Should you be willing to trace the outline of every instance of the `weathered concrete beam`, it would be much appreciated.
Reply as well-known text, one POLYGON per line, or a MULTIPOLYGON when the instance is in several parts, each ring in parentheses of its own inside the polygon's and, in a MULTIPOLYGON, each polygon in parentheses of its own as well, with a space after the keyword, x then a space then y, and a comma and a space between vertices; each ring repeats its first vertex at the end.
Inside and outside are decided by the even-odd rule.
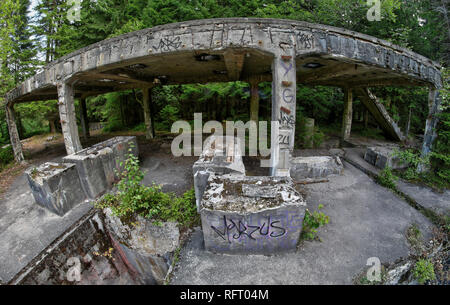
POLYGON ((152 88, 147 87, 147 88, 142 89, 143 97, 143 102, 144 118, 146 129, 145 136, 146 134, 146 139, 153 139, 154 137, 152 125, 151 113, 151 109, 150 105, 151 101, 151 92, 152 88))
POLYGON ((23 151, 22 150, 22 146, 16 124, 15 117, 14 105, 12 104, 6 104, 5 108, 6 112, 6 117, 11 144, 13 149, 14 155, 16 162, 20 162, 24 161, 23 151))
POLYGON ((62 129, 66 150, 68 155, 74 154, 82 149, 81 143, 79 137, 78 129, 76 119, 74 101, 74 93, 72 84, 62 83, 57 83, 58 97, 58 101, 60 118, 62 129))
POLYGON ((290 156, 294 147, 296 108, 296 75, 295 50, 286 46, 274 59, 272 63, 272 71, 273 75, 272 88, 272 121, 276 121, 280 124, 278 130, 272 130, 271 151, 271 176, 289 176, 289 162, 290 156))
POLYGON ((337 64, 337 65, 330 68, 326 70, 325 69, 323 73, 312 72, 299 78, 298 81, 300 83, 307 83, 319 81, 326 81, 326 80, 335 78, 348 74, 358 74, 358 67, 357 65, 353 65, 349 67, 344 68, 341 64, 337 64))
POLYGON ((232 49, 229 49, 224 52, 224 58, 225 64, 228 74, 228 76, 231 81, 235 81, 240 80, 241 73, 243 68, 245 56, 245 52, 241 51, 237 51, 232 49))
POLYGON ((400 129, 391 117, 384 107, 372 93, 366 88, 354 88, 355 95, 356 95, 360 98, 362 103, 366 107, 382 129, 392 138, 398 141, 403 141, 405 138, 400 129))
POLYGON ((352 122, 352 117, 353 111, 352 107, 353 101, 353 93, 351 88, 344 88, 344 104, 343 119, 342 124, 341 139, 344 141, 349 139, 350 138, 352 122))
POLYGON ((89 128, 89 122, 87 114, 86 99, 85 97, 84 97, 80 99, 80 117, 82 128, 83 136, 86 140, 90 135, 89 128))

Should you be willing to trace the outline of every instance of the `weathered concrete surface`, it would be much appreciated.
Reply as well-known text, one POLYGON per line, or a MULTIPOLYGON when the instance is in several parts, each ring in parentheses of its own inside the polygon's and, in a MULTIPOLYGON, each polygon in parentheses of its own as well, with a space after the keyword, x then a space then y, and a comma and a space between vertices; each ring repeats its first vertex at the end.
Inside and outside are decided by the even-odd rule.
POLYGON ((306 186, 306 201, 310 210, 315 210, 320 203, 324 205, 323 212, 330 216, 330 223, 318 231, 322 242, 305 242, 296 253, 269 256, 257 255, 235 255, 231 256, 214 254, 205 251, 202 241, 202 232, 198 229, 181 253, 180 258, 172 278, 171 284, 350 284, 356 275, 366 269, 367 258, 378 257, 383 262, 392 262, 409 254, 409 248, 404 234, 411 223, 416 223, 423 233, 426 240, 430 237, 430 221, 390 191, 378 185, 358 169, 344 162, 345 169, 343 175, 330 177, 330 183, 311 184, 306 186))
POLYGON ((124 164, 130 153, 137 157, 139 154, 139 150, 136 137, 134 136, 118 136, 96 144, 92 146, 92 149, 100 151, 106 148, 112 149, 113 154, 115 163, 114 165, 115 170, 120 173, 124 169, 124 164))
MULTIPOLYGON (((69 54, 47 65, 43 71, 28 79, 7 95, 7 102, 36 100, 35 94, 39 93, 53 100, 56 96, 55 84, 62 80, 70 81, 76 77, 83 81, 75 84, 75 94, 86 94, 86 85, 98 85, 90 90, 99 91, 98 81, 106 78, 111 80, 111 87, 118 85, 124 87, 149 85, 147 74, 150 69, 154 75, 167 75, 169 83, 205 81, 226 81, 235 78, 236 73, 215 74, 213 70, 218 64, 195 56, 194 51, 205 50, 218 53, 225 57, 225 51, 230 48, 240 48, 255 49, 263 53, 276 54, 283 50, 293 50, 295 55, 303 60, 318 60, 317 55, 334 63, 330 58, 339 60, 344 58, 349 61, 348 65, 319 68, 313 76, 304 74, 301 79, 306 83, 346 84, 350 85, 356 81, 350 81, 353 75, 364 75, 364 84, 380 84, 380 77, 386 72, 386 77, 394 77, 388 81, 393 84, 423 82, 440 87, 442 82, 438 64, 420 55, 380 39, 348 30, 318 24, 289 20, 246 18, 196 20, 164 25, 126 34, 96 43, 69 54), (174 54, 181 66, 172 73, 166 73, 169 66, 152 64, 162 55, 174 54), (182 75, 176 75, 179 69, 186 72, 182 75), (120 77, 119 73, 128 73, 127 77, 120 77), (142 78, 137 76, 136 69, 141 72, 142 78), (128 71, 122 71, 117 68, 124 68, 128 71), (176 54, 182 51, 187 54, 176 54)), ((243 67, 252 68, 252 71, 241 71, 240 77, 261 74, 271 64, 269 59, 262 68, 257 60, 243 67)), ((225 59, 221 61, 220 69, 227 70, 225 59)))
POLYGON ((104 209, 106 228, 111 239, 115 249, 119 252, 122 259, 135 275, 136 280, 142 284, 163 284, 173 258, 174 251, 179 247, 180 241, 180 234, 177 223, 171 222, 164 223, 160 226, 155 225, 149 220, 139 216, 128 224, 121 221, 118 217, 114 216, 110 209, 104 209))
POLYGON ((401 179, 397 180, 397 188, 402 192, 415 201, 421 206, 425 208, 430 209, 436 213, 441 215, 445 215, 450 217, 450 190, 446 190, 441 193, 439 193, 426 186, 421 186, 409 183, 401 179))
POLYGON ((355 94, 359 97, 361 101, 364 105, 369 111, 375 119, 379 125, 385 132, 388 136, 395 140, 403 141, 405 138, 399 127, 391 117, 382 104, 377 98, 369 89, 365 88, 355 88, 355 94))
POLYGON ((76 166, 75 164, 67 163, 58 163, 48 162, 36 167, 30 167, 25 173, 36 203, 45 208, 60 216, 62 216, 72 208, 86 199, 86 195, 83 191, 76 166))
POLYGON ((290 163, 291 161, 290 175, 295 181, 304 180, 308 178, 320 178, 327 177, 331 175, 338 175, 342 173, 343 169, 343 165, 339 157, 337 156, 332 157, 328 156, 317 156, 313 157, 301 157, 291 158, 290 163))
POLYGON ((218 253, 241 254, 268 254, 295 251, 296 246, 301 232, 306 206, 301 195, 295 189, 292 179, 288 177, 251 177, 227 175, 219 176, 210 175, 200 206, 200 211, 206 250, 218 253))
POLYGON ((245 175, 245 169, 241 155, 242 147, 239 138, 228 136, 215 136, 213 135, 206 139, 204 143, 204 147, 200 156, 193 166, 194 186, 196 199, 197 209, 200 210, 200 204, 203 193, 207 186, 209 175, 214 174, 220 175, 227 174, 231 174, 241 176, 245 175))
POLYGON ((112 183, 119 178, 119 173, 123 170, 125 161, 130 153, 136 156, 138 155, 138 148, 135 136, 130 137, 118 136, 92 146, 93 147, 86 148, 74 154, 64 157, 63 161, 67 163, 75 163, 77 168, 83 188, 88 197, 93 199, 105 193, 111 187, 112 183))
POLYGON ((385 167, 389 167, 395 169, 405 168, 407 165, 400 161, 399 158, 394 156, 394 151, 399 147, 388 147, 382 146, 384 147, 378 146, 380 147, 368 147, 366 151, 364 156, 364 160, 380 169, 384 169, 385 167))
POLYGON ((90 210, 93 205, 89 202, 84 202, 76 206, 62 217, 58 216, 51 212, 37 205, 34 200, 32 193, 28 185, 27 179, 24 173, 12 184, 9 190, 0 202, 0 281, 6 283, 12 279, 14 275, 24 267, 35 257, 61 234, 90 210))
POLYGON ((68 163, 75 164, 78 171, 79 177, 81 181, 82 189, 86 194, 89 198, 94 199, 101 195, 105 193, 108 188, 108 183, 106 179, 105 172, 103 166, 101 155, 95 153, 88 148, 86 148, 74 154, 67 156, 63 158, 63 162, 68 163))

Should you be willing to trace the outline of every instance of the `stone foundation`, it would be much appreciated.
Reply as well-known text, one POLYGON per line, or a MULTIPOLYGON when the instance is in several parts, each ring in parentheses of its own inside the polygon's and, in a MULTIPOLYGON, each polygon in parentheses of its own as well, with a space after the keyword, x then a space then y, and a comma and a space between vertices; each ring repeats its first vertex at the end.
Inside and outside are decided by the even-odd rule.
POLYGON ((86 199, 84 191, 83 193, 76 165, 71 163, 57 163, 47 162, 38 167, 29 169, 25 172, 33 195, 37 204, 62 217, 66 213, 73 207, 86 199))
POLYGON ((208 180, 208 185, 203 195, 200 208, 203 232, 206 250, 217 253, 240 254, 270 254, 295 251, 301 231, 306 208, 306 204, 302 197, 295 189, 292 179, 288 177, 251 177, 231 175, 216 176, 212 174, 208 180))

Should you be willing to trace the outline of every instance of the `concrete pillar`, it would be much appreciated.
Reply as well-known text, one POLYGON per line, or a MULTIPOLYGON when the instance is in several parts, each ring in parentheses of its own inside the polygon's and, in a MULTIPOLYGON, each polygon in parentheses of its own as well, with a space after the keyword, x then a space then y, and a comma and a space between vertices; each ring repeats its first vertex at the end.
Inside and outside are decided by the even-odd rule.
POLYGON ((63 135, 66 149, 68 155, 78 152, 82 149, 81 143, 79 137, 78 128, 76 120, 74 101, 74 93, 73 88, 71 84, 63 83, 57 83, 58 97, 58 101, 60 118, 62 130, 63 135))
POLYGON ((364 125, 365 129, 368 129, 369 113, 369 112, 366 108, 364 111, 364 125))
POLYGON ((15 117, 14 105, 11 105, 7 104, 5 108, 6 108, 6 118, 9 132, 10 140, 13 149, 14 155, 15 160, 20 163, 20 162, 24 161, 24 158, 22 150, 22 146, 16 124, 15 117))
POLYGON ((348 140, 350 136, 351 132, 352 118, 352 89, 348 88, 344 88, 344 108, 342 126, 342 134, 341 136, 342 140, 348 140))
POLYGON ((295 51, 287 47, 282 53, 275 56, 272 65, 272 121, 278 122, 279 125, 277 129, 271 131, 272 136, 271 145, 271 176, 289 176, 290 159, 294 146, 295 127, 296 105, 296 72, 295 51))
POLYGON ((89 128, 89 123, 87 114, 86 99, 87 98, 81 98, 80 101, 80 117, 82 128, 83 136, 86 140, 90 135, 89 128))
POLYGON ((146 129, 146 139, 153 139, 154 137, 152 125, 151 113, 150 109, 151 97, 151 88, 144 88, 142 89, 143 95, 143 100, 144 118, 146 129))
MULTIPOLYGON (((426 123, 424 135, 424 139, 422 147, 422 157, 427 156, 431 151, 433 143, 437 136, 436 129, 439 120, 438 116, 441 111, 440 106, 442 98, 441 98, 439 90, 435 88, 430 88, 428 101, 429 111, 426 123)), ((427 169, 423 166, 419 166, 418 170, 421 172, 425 171, 427 169)))
POLYGON ((250 86, 250 90, 251 94, 250 99, 250 119, 251 121, 255 121, 255 122, 258 127, 259 115, 259 92, 258 81, 254 80, 249 80, 250 86))

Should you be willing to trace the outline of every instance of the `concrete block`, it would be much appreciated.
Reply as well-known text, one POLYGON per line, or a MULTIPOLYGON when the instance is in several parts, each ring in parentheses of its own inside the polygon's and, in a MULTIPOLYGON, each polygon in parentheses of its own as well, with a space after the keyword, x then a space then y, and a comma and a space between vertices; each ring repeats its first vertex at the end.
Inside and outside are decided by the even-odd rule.
POLYGON ((120 218, 114 215, 109 208, 103 210, 105 226, 109 236, 111 239, 115 249, 121 253, 121 257, 132 270, 137 281, 142 284, 163 284, 172 262, 173 256, 176 250, 180 245, 180 231, 176 222, 165 222, 160 225, 153 224, 151 220, 138 216, 132 220, 133 225, 126 222, 122 222, 120 218))
POLYGON ((340 175, 343 170, 343 164, 338 156, 318 156, 316 157, 300 157, 292 158, 291 161, 290 175, 295 181, 311 178, 323 178, 332 175, 340 175))
POLYGON ((72 208, 86 199, 79 177, 76 165, 71 163, 58 163, 48 162, 37 167, 31 168, 26 171, 27 179, 37 204, 60 216, 62 216, 72 208))
MULTIPOLYGON (((108 166, 114 166, 115 171, 121 172, 123 169, 125 160, 127 159, 129 153, 131 153, 137 157, 139 153, 137 141, 135 136, 118 136, 96 144, 91 147, 98 150, 106 148, 112 149, 114 159, 113 161, 109 160, 106 162, 113 162, 108 166), (122 166, 120 165, 122 162, 122 166)), ((119 175, 115 174, 115 178, 117 179, 119 175)))
POLYGON ((202 199, 200 209, 205 246, 206 250, 217 253, 240 254, 270 254, 295 251, 302 228, 306 205, 300 193, 295 190, 292 179, 288 177, 251 176, 224 175, 220 176, 210 175, 209 182, 202 199))
POLYGON ((63 162, 76 164, 80 179, 83 189, 88 197, 94 199, 100 195, 104 194, 108 188, 108 182, 105 173, 102 160, 102 155, 98 153, 98 151, 91 148, 87 148, 80 151, 74 154, 69 155, 63 158, 63 162))
POLYGON ((407 165, 400 161, 399 158, 393 156, 394 151, 395 147, 384 147, 381 146, 377 147, 368 147, 365 153, 364 158, 367 162, 373 165, 378 168, 383 169, 387 166, 393 169, 405 168, 407 165))
POLYGON ((228 136, 211 136, 205 140, 204 148, 198 160, 193 164, 194 186, 197 208, 199 211, 200 202, 204 191, 207 185, 209 176, 212 174, 220 175, 224 174, 245 175, 245 167, 242 160, 241 149, 241 144, 239 138, 228 136))

